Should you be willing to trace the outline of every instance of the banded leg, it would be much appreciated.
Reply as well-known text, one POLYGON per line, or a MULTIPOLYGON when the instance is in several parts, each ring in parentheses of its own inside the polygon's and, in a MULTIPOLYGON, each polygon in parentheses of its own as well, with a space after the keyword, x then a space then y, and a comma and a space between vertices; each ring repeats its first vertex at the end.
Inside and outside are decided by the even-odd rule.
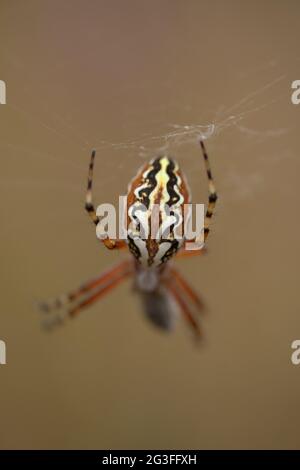
POLYGON ((78 289, 58 298, 51 302, 42 302, 40 305, 40 309, 46 314, 44 318, 45 319, 44 326, 49 327, 62 323, 66 317, 71 316, 77 311, 85 306, 89 305, 94 297, 98 298, 103 295, 118 284, 122 280, 132 274, 132 264, 130 260, 125 260, 103 274, 100 277, 86 283, 78 289), (74 302, 82 297, 86 297, 81 301, 79 305, 74 305, 74 302), (65 309, 62 312, 61 309, 65 309))
MULTIPOLYGON (((209 193, 208 204, 205 216, 204 225, 204 241, 203 238, 203 234, 193 240, 188 241, 190 242, 195 242, 200 244, 206 241, 210 230, 210 225, 211 219, 213 215, 217 199, 218 198, 210 166, 208 155, 203 141, 201 139, 200 144, 205 164, 206 171, 208 179, 208 189, 209 193)), ((196 254, 202 250, 191 250, 191 255, 196 254)))
POLYGON ((207 152, 203 141, 201 139, 200 143, 205 163, 206 170, 208 179, 208 185, 209 195, 208 204, 205 217, 204 226, 204 243, 209 233, 209 228, 211 220, 213 214, 217 199, 217 194, 211 170, 207 152))
MULTIPOLYGON (((96 214, 95 208, 93 202, 92 194, 93 174, 94 163, 96 152, 97 151, 93 150, 91 156, 89 167, 88 179, 86 196, 85 201, 85 208, 94 224, 97 225, 99 222, 99 218, 96 214)), ((108 249, 120 248, 124 248, 126 246, 126 242, 123 240, 111 240, 108 236, 108 238, 101 240, 108 249)))

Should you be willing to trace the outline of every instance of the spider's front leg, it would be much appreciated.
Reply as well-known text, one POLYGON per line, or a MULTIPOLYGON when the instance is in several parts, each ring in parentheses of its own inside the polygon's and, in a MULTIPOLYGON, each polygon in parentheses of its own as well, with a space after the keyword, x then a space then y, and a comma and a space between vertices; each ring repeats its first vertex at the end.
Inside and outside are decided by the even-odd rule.
MULTIPOLYGON (((213 214, 215 208, 216 202, 218 198, 215 185, 210 166, 208 155, 203 141, 201 139, 200 144, 205 164, 206 171, 208 180, 208 185, 209 195, 207 208, 204 221, 204 237, 202 233, 197 237, 193 240, 189 240, 189 243, 204 244, 208 236, 210 229, 210 225, 213 214)), ((200 250, 190 250, 185 250, 190 253, 190 256, 198 254, 203 250, 203 248, 200 250)))
MULTIPOLYGON (((99 222, 99 217, 97 216, 93 202, 92 194, 93 174, 94 162, 96 151, 92 150, 91 157, 89 167, 88 180, 86 196, 85 201, 85 208, 94 224, 97 225, 99 222)), ((113 240, 108 237, 101 240, 108 249, 118 249, 123 248, 127 246, 125 240, 113 240)))

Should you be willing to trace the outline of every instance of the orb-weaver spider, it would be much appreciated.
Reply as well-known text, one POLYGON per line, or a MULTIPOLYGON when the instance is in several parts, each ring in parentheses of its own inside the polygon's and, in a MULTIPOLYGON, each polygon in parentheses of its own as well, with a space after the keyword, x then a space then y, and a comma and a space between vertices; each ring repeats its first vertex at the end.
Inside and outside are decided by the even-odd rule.
MULTIPOLYGON (((84 284, 78 289, 58 298, 51 302, 42 302, 41 307, 47 314, 45 326, 51 326, 62 323, 67 318, 73 317, 86 307, 98 300, 128 277, 134 276, 134 289, 140 294, 145 312, 149 319, 157 326, 165 330, 170 330, 174 323, 175 313, 173 300, 178 306, 198 338, 200 335, 199 323, 193 312, 194 307, 201 312, 204 307, 200 298, 173 266, 166 262, 173 256, 188 256, 201 253, 204 251, 185 251, 183 244, 179 244, 176 239, 168 240, 133 239, 128 236, 127 241, 107 238, 102 240, 105 246, 110 249, 120 249, 128 247, 132 255, 131 259, 125 259, 97 278, 84 284), (66 308, 63 313, 54 312, 66 308)), ((145 204, 150 215, 154 202, 168 204, 171 200, 180 206, 190 201, 190 193, 184 177, 175 161, 165 156, 152 160, 141 168, 128 186, 127 200, 128 216, 130 209, 137 201, 145 204)), ((203 141, 200 141, 208 179, 209 198, 204 223, 204 242, 208 236, 210 223, 217 197, 207 154, 203 141)), ((96 226, 99 221, 92 201, 92 188, 95 151, 93 151, 90 160, 85 209, 96 226)))

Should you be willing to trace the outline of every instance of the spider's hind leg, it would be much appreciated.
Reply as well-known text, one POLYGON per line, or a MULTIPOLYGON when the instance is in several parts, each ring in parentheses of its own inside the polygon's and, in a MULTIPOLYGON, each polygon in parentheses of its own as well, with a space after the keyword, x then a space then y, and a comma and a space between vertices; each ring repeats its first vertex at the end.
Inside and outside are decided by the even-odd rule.
POLYGON ((79 288, 65 295, 59 297, 49 302, 40 302, 39 307, 43 315, 43 325, 46 329, 50 329, 56 326, 63 324, 66 319, 72 317, 85 307, 93 303, 108 292, 115 287, 132 273, 132 264, 129 260, 125 260, 107 271, 97 278, 84 284, 79 288))
POLYGON ((193 332, 196 340, 202 339, 202 330, 199 321, 198 313, 202 314, 205 309, 204 303, 200 297, 178 271, 173 267, 172 267, 169 275, 164 282, 165 285, 180 308, 180 310, 187 323, 193 332))
POLYGON ((178 305, 184 317, 194 334, 195 339, 198 340, 201 338, 202 334, 199 323, 193 314, 187 302, 182 293, 174 281, 167 284, 167 287, 178 305))

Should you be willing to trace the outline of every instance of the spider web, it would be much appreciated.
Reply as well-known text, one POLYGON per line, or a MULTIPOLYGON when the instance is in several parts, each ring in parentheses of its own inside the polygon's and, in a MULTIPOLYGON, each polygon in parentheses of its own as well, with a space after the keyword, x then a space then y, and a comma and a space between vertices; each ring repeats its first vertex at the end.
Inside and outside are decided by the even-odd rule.
MULTIPOLYGON (((279 60, 272 59, 255 70, 240 72, 240 76, 248 79, 244 87, 244 95, 240 94, 243 86, 239 86, 239 95, 236 100, 228 105, 222 104, 215 109, 208 110, 212 119, 198 122, 167 122, 161 118, 162 108, 155 105, 147 109, 150 131, 146 133, 139 129, 139 112, 125 128, 127 138, 119 140, 117 129, 114 141, 106 138, 103 134, 99 140, 99 133, 86 135, 81 131, 79 123, 74 119, 73 108, 66 109, 61 115, 51 106, 43 105, 43 93, 45 88, 41 84, 34 90, 36 106, 32 107, 33 93, 26 79, 21 82, 18 91, 18 99, 9 94, 6 106, 12 113, 12 119, 21 119, 22 123, 35 129, 37 133, 42 132, 51 139, 61 142, 69 147, 71 155, 74 148, 81 151, 87 156, 93 147, 100 153, 107 151, 113 156, 114 166, 121 170, 131 165, 130 159, 138 157, 141 161, 152 158, 156 154, 169 153, 180 156, 196 148, 198 139, 213 140, 217 143, 228 135, 232 136, 243 135, 244 145, 256 145, 267 140, 279 138, 290 132, 291 126, 281 126, 264 129, 259 126, 253 126, 253 121, 261 116, 265 110, 277 113, 283 100, 286 100, 286 92, 281 91, 288 74, 282 74, 279 60), (261 75, 260 86, 252 89, 249 85, 249 77, 261 75)), ((30 155, 37 158, 56 159, 59 166, 64 162, 82 174, 86 174, 86 160, 82 163, 70 158, 66 153, 56 154, 47 152, 47 143, 41 155, 41 150, 17 142, 4 136, 1 140, 0 147, 4 150, 9 148, 17 155, 30 155)), ((240 175, 237 169, 223 164, 225 184, 232 186, 232 197, 250 197, 263 182, 261 175, 257 172, 240 175)), ((14 56, 1 45, 3 57, 12 73, 18 73, 27 67, 20 57, 14 56)), ((36 180, 1 179, 1 184, 5 186, 39 184, 36 180)), ((174 116, 182 114, 188 117, 193 104, 187 103, 183 110, 173 104, 169 108, 169 115, 174 110, 174 116)), ((104 181, 97 179, 97 186, 100 190, 104 186, 113 185, 116 177, 116 172, 110 172, 104 181)), ((48 183, 56 186, 64 184, 69 189, 77 191, 77 186, 70 181, 62 183, 48 183)), ((197 166, 191 160, 184 163, 192 172, 197 166)), ((131 173, 136 170, 133 161, 131 173)), ((140 109, 140 115, 144 114, 144 110, 140 109)))

